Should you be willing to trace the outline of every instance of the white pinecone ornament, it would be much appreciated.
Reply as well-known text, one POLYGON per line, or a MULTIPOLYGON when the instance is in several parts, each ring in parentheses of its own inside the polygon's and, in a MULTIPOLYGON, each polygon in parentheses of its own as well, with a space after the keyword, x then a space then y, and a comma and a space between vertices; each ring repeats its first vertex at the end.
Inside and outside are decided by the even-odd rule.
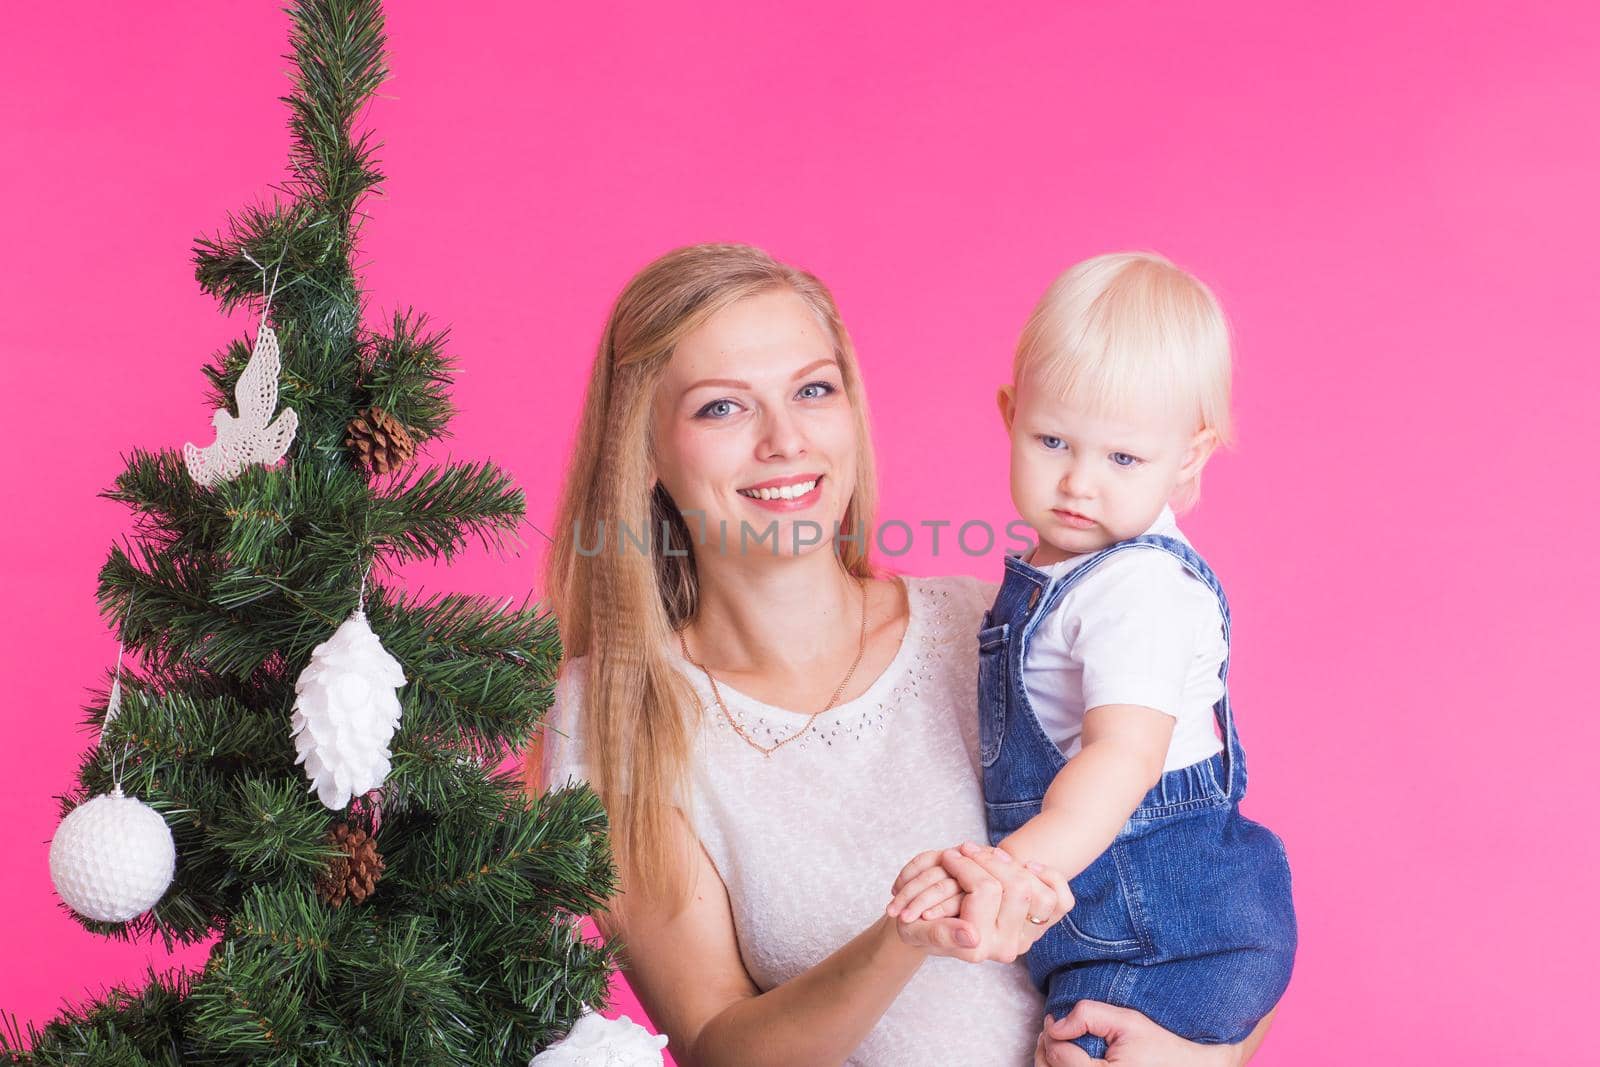
POLYGON ((381 786, 390 772, 389 741, 402 718, 397 691, 406 681, 401 664, 383 648, 381 641, 371 629, 363 611, 357 610, 324 642, 314 648, 310 662, 297 678, 292 728, 298 759, 324 807, 337 811, 347 807, 351 799, 381 786))
POLYGON ((119 786, 78 806, 63 819, 50 842, 49 861, 52 880, 61 899, 77 913, 92 920, 123 923, 155 906, 170 885, 175 867, 175 842, 164 817, 138 799, 124 795, 119 786))
POLYGON ((624 1014, 614 1021, 585 1009, 565 1037, 533 1057, 528 1067, 660 1067, 664 1062, 661 1050, 670 1041, 665 1035, 654 1035, 624 1014))

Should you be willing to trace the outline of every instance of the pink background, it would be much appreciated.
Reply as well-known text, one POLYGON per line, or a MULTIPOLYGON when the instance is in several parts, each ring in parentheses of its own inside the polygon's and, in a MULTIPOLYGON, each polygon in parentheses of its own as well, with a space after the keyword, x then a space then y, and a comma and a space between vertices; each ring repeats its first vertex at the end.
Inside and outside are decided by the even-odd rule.
MULTIPOLYGON (((496 458, 526 487, 532 522, 547 527, 594 343, 610 300, 632 272, 665 249, 700 240, 748 240, 818 272, 835 290, 861 350, 872 401, 886 518, 1009 520, 1004 441, 990 400, 1026 311, 1053 274, 1084 255, 1131 246, 1161 249, 1211 282, 1236 323, 1239 450, 1212 463, 1205 501, 1185 526, 1224 577, 1236 609, 1235 687, 1253 772, 1248 812, 1282 831, 1295 867, 1303 938, 1298 970, 1261 1064, 1573 1062, 1587 1053, 1600 865, 1585 781, 1595 753, 1595 361, 1600 22, 1590 4, 1396 6, 1368 1, 1290 15, 1275 5, 1012 5, 980 22, 961 17, 971 5, 719 5, 667 12, 640 5, 422 4, 389 4, 393 76, 373 112, 390 178, 362 245, 374 313, 411 303, 453 325, 461 414, 444 455, 496 458)), ((92 601, 97 571, 128 513, 95 495, 121 470, 120 452, 209 440, 200 366, 207 354, 255 326, 247 314, 224 322, 193 282, 189 246, 284 174, 286 21, 273 4, 90 2, 14 9, 3 47, 3 366, 4 484, 13 505, 0 529, 4 678, 1 1008, 44 1021, 61 1001, 134 976, 154 949, 94 939, 58 909, 45 869, 55 805, 88 741, 79 712, 117 648, 92 601)), ((533 585, 544 539, 530 527, 523 552, 407 574, 412 585, 517 596, 533 585)), ((999 563, 946 549, 896 561, 908 572, 998 574, 999 563)))

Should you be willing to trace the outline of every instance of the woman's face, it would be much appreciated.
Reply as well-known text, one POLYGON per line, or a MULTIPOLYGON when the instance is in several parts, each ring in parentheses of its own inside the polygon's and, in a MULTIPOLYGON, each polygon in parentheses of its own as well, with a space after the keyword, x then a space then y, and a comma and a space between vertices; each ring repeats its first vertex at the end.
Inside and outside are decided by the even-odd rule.
POLYGON ((797 293, 784 288, 750 296, 720 311, 677 345, 655 398, 653 432, 657 455, 656 475, 684 515, 700 554, 800 555, 832 543, 835 525, 841 523, 855 483, 857 446, 856 423, 829 334, 797 293))

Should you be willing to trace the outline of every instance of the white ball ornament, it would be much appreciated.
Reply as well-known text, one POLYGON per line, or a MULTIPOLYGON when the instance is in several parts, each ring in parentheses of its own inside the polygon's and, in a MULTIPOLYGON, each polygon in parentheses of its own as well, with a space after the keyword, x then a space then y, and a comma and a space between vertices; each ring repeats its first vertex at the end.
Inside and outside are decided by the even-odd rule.
POLYGON ((528 1067, 660 1067, 664 1062, 661 1050, 668 1044, 668 1037, 651 1033, 625 1015, 613 1021, 586 1009, 576 1021, 567 1036, 532 1058, 528 1067))
POLYGON ((297 678, 292 730, 298 759, 324 807, 337 811, 347 807, 352 798, 382 786, 391 769, 388 743, 399 724, 402 709, 396 692, 406 681, 401 664, 384 649, 361 609, 356 611, 325 641, 314 648, 310 662, 297 678))
POLYGON ((79 805, 62 820, 51 841, 49 859, 52 880, 58 894, 74 911, 88 919, 123 923, 152 908, 160 899, 172 881, 176 857, 173 837, 164 817, 138 799, 125 795, 119 787, 79 805))

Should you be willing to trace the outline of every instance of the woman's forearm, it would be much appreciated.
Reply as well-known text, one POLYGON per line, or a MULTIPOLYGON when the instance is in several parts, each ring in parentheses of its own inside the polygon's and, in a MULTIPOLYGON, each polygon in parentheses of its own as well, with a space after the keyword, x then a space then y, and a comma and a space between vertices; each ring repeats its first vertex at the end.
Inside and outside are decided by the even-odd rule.
POLYGON ((695 1043, 691 1059, 682 1067, 819 1067, 844 1063, 928 956, 928 951, 903 943, 892 919, 884 917, 815 966, 773 989, 730 1005, 704 1026, 695 1043))

